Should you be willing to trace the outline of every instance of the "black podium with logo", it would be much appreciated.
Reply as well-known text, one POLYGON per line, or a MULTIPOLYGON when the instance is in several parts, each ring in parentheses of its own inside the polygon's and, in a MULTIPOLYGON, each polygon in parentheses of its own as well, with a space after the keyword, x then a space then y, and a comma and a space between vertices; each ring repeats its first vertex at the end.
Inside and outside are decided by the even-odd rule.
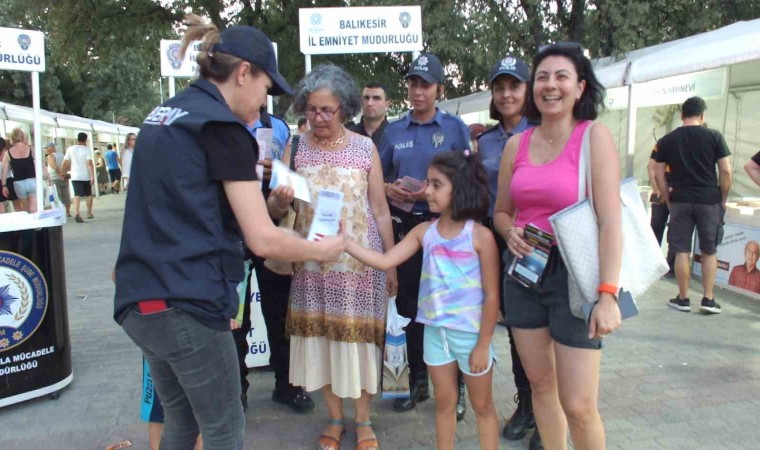
POLYGON ((27 213, 3 214, 0 224, 0 407, 47 395, 54 399, 73 379, 67 305, 62 224, 62 218, 38 219, 27 213))

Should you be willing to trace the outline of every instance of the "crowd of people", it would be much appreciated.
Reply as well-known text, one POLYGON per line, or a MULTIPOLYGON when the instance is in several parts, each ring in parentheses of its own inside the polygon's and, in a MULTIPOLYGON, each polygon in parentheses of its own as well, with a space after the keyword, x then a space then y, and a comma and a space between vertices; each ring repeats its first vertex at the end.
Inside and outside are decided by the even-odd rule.
MULTIPOLYGON (((596 121, 605 93, 579 43, 557 43, 540 48, 530 65, 510 54, 496 62, 490 73, 492 128, 471 128, 436 106, 446 83, 443 65, 435 54, 420 53, 405 75, 409 112, 395 122, 388 122, 389 92, 381 83, 368 83, 361 91, 346 70, 331 64, 315 67, 293 90, 278 72, 271 41, 254 27, 235 26, 222 31, 191 14, 181 50, 200 40, 199 79, 153 112, 141 128, 139 142, 128 141, 121 156, 123 188, 129 183, 121 245, 114 273, 116 286, 114 318, 144 354, 145 394, 152 401, 145 417, 150 422, 166 422, 150 435, 152 449, 241 449, 247 403, 246 335, 250 329, 250 298, 243 293, 255 273, 270 345, 274 384, 272 400, 303 414, 316 409, 310 393, 321 390, 327 420, 315 443, 319 450, 339 450, 349 427, 355 431, 357 450, 377 450, 381 444, 372 427, 371 401, 381 390, 387 301, 394 298, 399 313, 412 320, 406 329, 410 396, 394 400, 394 411, 406 412, 430 398, 429 379, 435 391, 436 440, 438 449, 454 449, 456 422, 465 416, 468 396, 477 423, 481 449, 497 449, 501 437, 516 441, 531 433, 530 448, 565 449, 568 430, 575 449, 605 449, 605 432, 598 408, 602 339, 622 324, 617 298, 622 246, 619 156, 609 129, 596 121), (534 249, 524 230, 530 225, 552 235, 549 217, 579 201, 579 168, 584 138, 588 140, 600 250, 599 297, 588 324, 570 311, 566 263, 554 245, 538 282, 529 288, 505 273, 513 261, 529 257, 534 249), (327 189, 343 197, 339 234, 304 240, 316 215, 315 204, 296 200, 292 186, 269 187, 273 160, 279 160, 308 181, 312 200, 327 189), (494 330, 498 323, 507 327, 517 407, 501 432, 493 396, 494 330), (265 112, 266 95, 292 94, 294 111, 303 116, 293 137, 283 121, 265 112), (259 160, 257 139, 271 135, 272 159, 259 160), (346 421, 343 404, 350 399, 354 404, 352 423, 346 421), (274 260, 294 262, 292 267, 272 264, 274 260)), ((683 237, 699 232, 705 282, 704 312, 720 313, 710 282, 719 224, 731 179, 724 171, 729 153, 719 134, 703 128, 704 102, 692 98, 683 106, 684 130, 661 138, 651 158, 658 199, 671 210, 670 246, 681 293, 668 304, 684 311, 689 252, 683 237), (683 148, 697 141, 703 150, 685 159, 683 148)), ((101 166, 115 171, 107 153, 101 166)))
MULTIPOLYGON (((43 193, 54 187, 58 199, 64 208, 67 217, 72 217, 71 208, 71 189, 74 194, 74 219, 78 224, 85 221, 80 212, 81 199, 85 199, 88 220, 93 218, 93 187, 96 182, 101 195, 107 193, 119 193, 121 189, 122 167, 125 174, 123 185, 125 191, 128 178, 130 163, 136 137, 136 133, 129 133, 123 146, 122 158, 110 143, 103 156, 96 146, 92 152, 87 145, 88 135, 81 131, 77 136, 76 144, 66 148, 64 152, 59 152, 54 142, 48 142, 43 147, 42 180, 44 184, 43 193)), ((14 128, 7 140, 0 136, 0 181, 2 185, 0 192, 0 213, 15 211, 37 212, 37 176, 33 149, 25 132, 20 128, 14 128)))

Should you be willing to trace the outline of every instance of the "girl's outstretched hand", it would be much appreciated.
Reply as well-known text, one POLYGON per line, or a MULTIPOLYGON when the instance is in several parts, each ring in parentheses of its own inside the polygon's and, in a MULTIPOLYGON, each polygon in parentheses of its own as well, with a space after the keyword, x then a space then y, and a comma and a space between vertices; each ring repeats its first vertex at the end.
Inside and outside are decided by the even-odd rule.
POLYGON ((601 294, 598 302, 593 308, 589 323, 589 338, 594 339, 598 339, 610 333, 620 326, 622 320, 620 310, 614 297, 608 294, 601 294))
POLYGON ((469 361, 470 371, 474 374, 481 374, 487 369, 489 364, 490 354, 489 346, 485 345, 477 344, 470 354, 469 361))

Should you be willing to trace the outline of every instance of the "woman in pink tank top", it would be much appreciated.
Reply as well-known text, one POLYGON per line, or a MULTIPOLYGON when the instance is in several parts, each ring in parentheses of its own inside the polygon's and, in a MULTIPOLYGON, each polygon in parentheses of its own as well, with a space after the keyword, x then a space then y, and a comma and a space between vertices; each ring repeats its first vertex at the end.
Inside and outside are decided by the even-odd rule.
POLYGON ((590 126, 591 169, 594 188, 594 200, 599 222, 600 274, 600 295, 589 325, 571 314, 569 303, 567 271, 556 247, 552 249, 548 262, 536 286, 527 288, 509 276, 505 276, 504 295, 507 322, 512 328, 518 350, 532 387, 534 412, 542 441, 547 449, 565 449, 568 426, 575 448, 605 449, 604 429, 597 409, 601 338, 619 326, 621 320, 615 297, 622 252, 620 216, 618 155, 609 131, 603 124, 593 124, 604 97, 603 88, 595 78, 590 62, 578 43, 558 43, 542 48, 533 60, 533 74, 528 93, 527 116, 531 119, 541 119, 541 125, 511 138, 507 143, 499 173, 498 192, 494 216, 495 227, 507 242, 506 262, 529 255, 532 249, 523 238, 525 226, 529 224, 554 235, 548 217, 578 201, 579 163, 584 132, 590 126))

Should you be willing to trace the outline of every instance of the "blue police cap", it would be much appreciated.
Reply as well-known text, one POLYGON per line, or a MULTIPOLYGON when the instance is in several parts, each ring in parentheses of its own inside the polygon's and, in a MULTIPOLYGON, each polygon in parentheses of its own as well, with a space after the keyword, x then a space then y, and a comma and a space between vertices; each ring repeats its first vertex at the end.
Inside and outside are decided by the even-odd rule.
POLYGON ((413 61, 405 78, 408 79, 414 76, 419 76, 429 83, 444 83, 444 74, 442 65, 437 56, 431 53, 422 53, 418 58, 413 61))
POLYGON ((530 77, 530 71, 526 63, 522 59, 509 55, 508 55, 494 65, 489 77, 489 83, 493 83, 496 78, 501 75, 510 75, 523 82, 527 82, 530 77))
POLYGON ((254 27, 238 25, 226 29, 220 33, 220 42, 213 45, 210 51, 228 54, 242 59, 263 69, 272 80, 273 84, 269 91, 269 95, 279 95, 284 94, 293 95, 293 90, 278 71, 277 62, 272 43, 264 33, 254 27))

